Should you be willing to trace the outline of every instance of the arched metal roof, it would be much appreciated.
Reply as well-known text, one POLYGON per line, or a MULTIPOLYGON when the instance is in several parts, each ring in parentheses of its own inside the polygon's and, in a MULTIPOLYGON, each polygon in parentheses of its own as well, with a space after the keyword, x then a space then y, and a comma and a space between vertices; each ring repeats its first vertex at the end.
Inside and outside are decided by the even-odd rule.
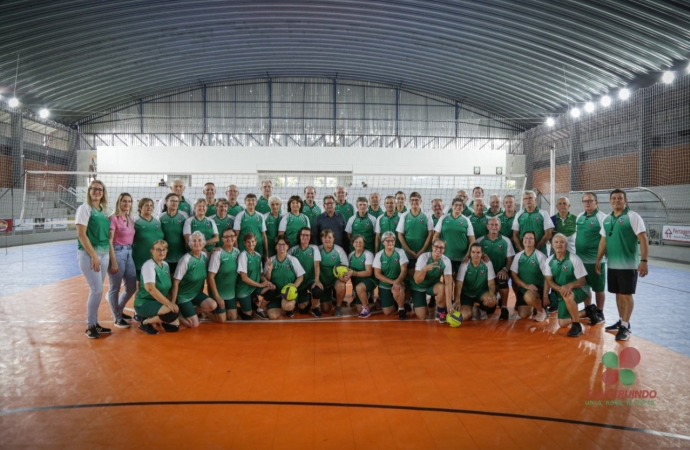
POLYGON ((166 90, 201 83, 265 76, 314 76, 339 77, 388 83, 448 97, 529 126, 572 101, 582 101, 626 85, 631 80, 686 63, 690 52, 690 2, 665 0, 473 0, 428 1, 424 0, 234 1, 166 0, 78 0, 42 2, 4 1, 0 6, 0 92, 7 100, 15 88, 15 63, 20 54, 17 95, 24 106, 34 109, 49 107, 55 119, 68 123, 113 106, 166 90))

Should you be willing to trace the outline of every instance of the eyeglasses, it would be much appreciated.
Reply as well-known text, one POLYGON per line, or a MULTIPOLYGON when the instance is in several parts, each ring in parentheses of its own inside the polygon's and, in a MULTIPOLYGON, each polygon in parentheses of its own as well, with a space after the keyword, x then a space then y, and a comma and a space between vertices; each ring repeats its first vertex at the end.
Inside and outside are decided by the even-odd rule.
POLYGON ((384 242, 393 243, 395 243, 395 239, 385 239, 384 242))
POLYGON ((99 188, 93 187, 92 186, 91 191, 96 192, 104 192, 104 189, 103 188, 99 188))
POLYGON ((445 246, 433 245, 433 248, 443 250, 445 250, 445 246))
POLYGON ((224 239, 235 239, 236 237, 236 235, 232 234, 234 235, 229 235, 221 237, 224 239))
POLYGON ((287 247, 287 244, 283 243, 279 243, 275 246, 280 247, 287 247))
POLYGON ((595 200, 582 200, 582 203, 591 203, 595 202, 595 200))
POLYGON ((168 251, 168 249, 166 248, 155 248, 152 250, 159 253, 163 253, 168 251))

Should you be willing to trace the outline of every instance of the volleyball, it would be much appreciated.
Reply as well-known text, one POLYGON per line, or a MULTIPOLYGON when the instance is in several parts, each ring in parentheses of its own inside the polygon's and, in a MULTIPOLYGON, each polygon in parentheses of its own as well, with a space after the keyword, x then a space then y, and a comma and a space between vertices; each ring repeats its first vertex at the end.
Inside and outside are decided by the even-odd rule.
POLYGON ((448 314, 446 318, 446 322, 450 325, 450 327, 456 328, 461 326, 463 322, 463 317, 461 312, 459 311, 453 311, 452 313, 448 314))
POLYGON ((283 299, 287 301, 293 301, 297 298, 298 292, 297 288, 295 286, 291 285, 285 285, 281 290, 281 294, 283 299))
POLYGON ((345 275, 349 270, 349 269, 346 265, 342 264, 339 264, 333 267, 333 275, 338 279, 342 279, 345 275))

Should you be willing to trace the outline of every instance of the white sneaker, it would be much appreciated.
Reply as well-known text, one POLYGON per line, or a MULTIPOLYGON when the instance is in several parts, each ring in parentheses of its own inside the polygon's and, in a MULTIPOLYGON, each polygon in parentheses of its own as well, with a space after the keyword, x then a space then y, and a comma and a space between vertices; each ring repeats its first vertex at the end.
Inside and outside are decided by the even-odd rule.
POLYGON ((536 313, 536 314, 533 319, 533 320, 537 322, 544 322, 547 316, 545 311, 543 310, 541 311, 536 313))
POLYGON ((480 320, 480 311, 478 307, 477 306, 473 306, 472 309, 472 316, 471 320, 480 320))

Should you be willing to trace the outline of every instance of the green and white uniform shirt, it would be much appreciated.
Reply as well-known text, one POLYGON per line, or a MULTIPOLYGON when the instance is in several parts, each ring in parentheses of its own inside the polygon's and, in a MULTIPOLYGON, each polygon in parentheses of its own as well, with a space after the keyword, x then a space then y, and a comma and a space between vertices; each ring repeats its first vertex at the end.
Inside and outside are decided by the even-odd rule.
POLYGON ((446 246, 444 253, 451 261, 461 261, 467 254, 469 246, 469 236, 474 236, 474 230, 471 221, 466 217, 462 215, 455 217, 451 214, 447 214, 440 219, 435 228, 436 232, 440 233, 439 237, 445 240, 446 246))
MULTIPOLYGON (((404 250, 396 248, 390 256, 387 255, 385 250, 381 250, 375 255, 372 267, 375 269, 380 269, 382 274, 386 277, 393 280, 397 280, 402 271, 402 266, 409 262, 404 250)), ((392 285, 390 283, 384 282, 379 280, 379 288, 391 289, 392 285)))
MULTIPOLYGON (((288 255, 287 254, 284 260, 280 262, 276 256, 271 257, 272 268, 270 281, 280 290, 285 286, 289 284, 294 283, 296 279, 305 274, 305 271, 296 257, 288 255)), ((267 276, 268 268, 268 264, 264 268, 264 275, 267 276)))
MULTIPOLYGON (((356 255, 356 251, 351 252, 348 257, 349 265, 348 263, 350 269, 357 272, 366 271, 366 266, 373 266, 374 254, 368 250, 364 250, 360 255, 356 255)), ((376 279, 372 272, 372 276, 368 277, 353 277, 352 284, 353 287, 365 280, 370 280, 376 283, 376 279)))
MULTIPOLYGON (((512 228, 516 215, 514 212, 513 216, 509 217, 506 216, 505 211, 499 218, 501 222, 500 234, 506 237, 512 241, 513 235, 513 230, 512 228)), ((515 249, 515 245, 513 243, 514 247, 515 249)))
POLYGON ((420 211, 415 217, 410 210, 400 217, 400 221, 396 230, 398 233, 402 233, 410 249, 415 252, 419 252, 424 245, 427 239, 429 231, 433 231, 433 222, 427 214, 420 210, 420 211))
POLYGON ((351 217, 355 214, 355 210, 354 206, 346 201, 341 205, 336 200, 335 207, 335 211, 340 213, 344 218, 345 223, 347 223, 351 217))
MULTIPOLYGON (((213 220, 219 233, 219 237, 222 237, 223 232, 227 229, 233 229, 235 217, 228 214, 222 219, 217 215, 210 216, 209 219, 213 220)), ((220 241, 218 246, 222 246, 220 241)))
POLYGON ((429 215, 432 218, 433 224, 434 229, 438 223, 444 216, 443 214, 441 217, 436 217, 433 213, 429 215))
MULTIPOLYGON (((397 212, 394 212, 392 216, 389 216, 385 213, 377 219, 375 230, 375 234, 379 234, 381 237, 385 232, 389 231, 393 232, 396 237, 395 248, 402 248, 396 231, 400 220, 400 217, 397 212)), ((378 250, 383 250, 384 246, 383 242, 381 240, 378 250)))
POLYGON ((170 216, 168 212, 162 213, 159 217, 159 219, 164 236, 164 240, 168 243, 168 252, 165 260, 170 263, 176 263, 186 252, 186 245, 183 232, 185 221, 189 218, 186 213, 178 210, 174 216, 170 216))
POLYGON ((309 206, 306 201, 303 201, 303 205, 302 214, 306 215, 309 220, 309 224, 314 224, 317 216, 319 216, 323 212, 321 208, 314 202, 313 206, 309 206))
POLYGON ((576 236, 575 245, 576 253, 585 264, 595 264, 601 237, 600 233, 603 228, 604 222, 607 216, 602 212, 597 209, 590 216, 585 212, 580 213, 576 219, 576 236))
POLYGON ((231 300, 236 298, 236 286, 238 275, 237 269, 240 252, 237 248, 233 248, 231 252, 224 249, 218 251, 214 251, 211 255, 208 266, 208 272, 216 274, 214 279, 218 293, 223 300, 231 300))
MULTIPOLYGON (((521 243, 526 231, 533 231, 536 235, 536 242, 538 243, 544 235, 546 230, 553 228, 553 223, 550 217, 546 211, 535 208, 534 212, 529 212, 525 209, 519 211, 516 215, 512 225, 512 231, 519 231, 519 237, 521 243)), ((546 254, 546 244, 544 244, 539 250, 546 254)))
POLYGON ((206 217, 210 217, 216 215, 217 212, 216 211, 215 203, 212 204, 207 202, 207 209, 205 215, 206 217))
MULTIPOLYGON (((587 272, 582 261, 577 255, 566 252, 563 260, 559 261, 554 254, 548 257, 543 267, 543 273, 545 277, 553 276, 553 281, 560 286, 577 281, 579 278, 583 278, 587 276, 587 272)), ((589 285, 583 286, 572 291, 582 290, 586 296, 589 292, 589 285)), ((557 293, 560 299, 560 293, 556 292, 557 293)))
MULTIPOLYGON (((279 230, 280 224, 283 218, 283 217, 280 213, 277 218, 269 212, 263 216, 264 218, 266 229, 266 236, 268 243, 268 256, 274 256, 276 253, 275 245, 279 230)), ((258 243, 257 248, 258 250, 258 243)))
POLYGON ((244 251, 245 249, 243 238, 245 234, 252 232, 256 237, 257 244, 254 250, 260 253, 263 253, 263 237, 262 233, 266 233, 266 228, 264 216, 256 210, 254 214, 250 214, 246 211, 242 211, 236 216, 233 228, 238 232, 237 243, 240 250, 244 251))
POLYGON ((385 214, 385 211, 380 205, 377 211, 375 211, 370 207, 372 206, 368 206, 367 213, 377 219, 381 216, 385 214))
MULTIPOLYGON (((510 268, 511 272, 516 273, 519 278, 525 283, 540 287, 545 285, 545 281, 543 271, 547 258, 543 253, 535 249, 530 256, 523 251, 519 252, 514 258, 510 268)), ((525 293, 526 289, 522 287, 519 287, 519 291, 525 293)), ((542 291, 537 294, 542 297, 542 291)))
MULTIPOLYGON (((85 203, 78 207, 76 214, 76 224, 86 226, 86 236, 90 243, 96 253, 101 254, 108 253, 110 249, 109 235, 110 221, 104 209, 97 209, 85 203)), ((78 250, 84 250, 81 241, 77 240, 78 246, 78 250)), ((151 246, 149 246, 146 252, 150 251, 151 246)), ((147 257, 150 258, 150 252, 147 257)))
POLYGON ((315 281, 315 263, 321 261, 321 254, 319 248, 315 245, 308 245, 304 250, 298 245, 293 247, 287 252, 293 257, 297 258, 305 272, 302 284, 301 283, 300 288, 306 287, 311 288, 311 286, 315 281))
MULTIPOLYGON (((363 218, 357 213, 348 220, 345 229, 345 231, 353 236, 360 235, 365 239, 365 249, 373 254, 375 245, 375 233, 377 220, 374 216, 367 214, 363 218)), ((350 251, 354 251, 354 246, 352 242, 350 242, 350 251)))
POLYGON ((291 213, 287 213, 282 218, 279 225, 278 231, 283 232, 291 244, 295 244, 298 243, 298 238, 299 230, 304 227, 311 228, 311 221, 305 214, 301 213, 297 216, 291 213))
MULTIPOLYGON (((263 215, 270 213, 271 209, 268 200, 261 195, 257 201, 257 203, 255 209, 257 211, 263 215)), ((279 209, 279 214, 283 215, 282 214, 282 206, 280 210, 279 209)))
POLYGON ((489 290, 488 281, 495 279, 495 274, 493 266, 491 262, 485 263, 481 260, 479 265, 475 267, 471 260, 466 263, 461 264, 455 280, 463 282, 461 295, 473 298, 478 297, 489 290))
POLYGON ((154 242, 164 238, 164 234, 159 220, 153 217, 148 221, 139 216, 134 223, 135 234, 132 245, 132 256, 136 269, 140 270, 144 263, 151 258, 151 249, 154 242))
MULTIPOLYGON (((211 218, 205 217, 201 220, 198 220, 194 215, 186 220, 184 225, 183 234, 187 235, 191 235, 193 232, 198 231, 202 233, 207 241, 213 238, 214 235, 218 235, 218 229, 215 222, 211 218)), ((212 251, 216 244, 209 244, 205 246, 205 250, 209 252, 212 251)))
MULTIPOLYGON (((466 217, 470 217, 472 215, 473 211, 473 210, 466 205, 465 205, 463 210, 460 214, 466 217)), ((447 215, 452 215, 453 210, 451 205, 446 212, 447 215)))
POLYGON ((240 273, 245 273, 248 277, 250 279, 256 283, 261 283, 262 265, 262 255, 255 251, 253 255, 246 251, 242 251, 238 257, 237 262, 237 267, 238 277, 237 277, 235 293, 236 293, 236 298, 245 298, 251 295, 257 287, 249 285, 242 281, 240 273))
POLYGON ((172 281, 169 266, 164 260, 160 266, 152 259, 150 259, 142 265, 140 277, 140 287, 137 291, 134 303, 135 308, 143 306, 147 302, 153 302, 160 303, 143 287, 148 283, 154 283, 157 290, 166 298, 172 286, 172 281))
POLYGON ((244 207, 238 203, 233 206, 229 205, 228 206, 228 215, 230 216, 237 217, 237 216, 240 212, 244 211, 244 207))
POLYGON ((569 252, 574 253, 576 252, 576 225, 577 217, 569 212, 564 220, 558 213, 552 217, 552 223, 554 223, 554 233, 560 233, 567 237, 567 247, 569 252))
POLYGON ((189 253, 185 254, 180 260, 175 271, 174 278, 180 280, 177 295, 177 303, 182 304, 190 301, 203 291, 207 273, 208 256, 202 251, 198 258, 189 253))
MULTIPOLYGON (((421 283, 417 283, 414 279, 414 276, 411 280, 411 289, 417 291, 425 292, 439 282, 446 275, 452 275, 452 265, 450 259, 443 254, 437 263, 437 266, 425 274, 425 278, 421 283)), ((415 268, 415 271, 422 271, 426 265, 430 264, 433 258, 431 252, 428 252, 421 255, 417 260, 415 268)))
POLYGON ((640 215, 632 211, 626 206, 625 210, 619 215, 615 216, 613 212, 605 218, 600 234, 606 238, 606 254, 608 261, 608 267, 615 270, 622 269, 637 269, 640 262, 640 253, 638 235, 646 231, 645 225, 640 215))
POLYGON ((334 245, 330 252, 326 252, 322 244, 319 249, 321 259, 320 264, 320 281, 325 288, 332 287, 335 283, 336 279, 333 273, 333 268, 338 265, 342 264, 347 266, 348 262, 347 254, 345 252, 339 245, 334 245))
POLYGON ((472 224, 476 239, 486 236, 488 233, 488 224, 489 218, 485 213, 480 217, 473 213, 472 213, 469 218, 472 224))
POLYGON ((493 213, 491 209, 489 208, 490 209, 486 209, 484 214, 490 218, 495 217, 499 217, 504 214, 504 210, 501 208, 498 209, 500 210, 496 213, 493 213))
POLYGON ((511 241, 507 238, 499 234, 495 240, 491 240, 488 236, 481 237, 476 241, 481 244, 485 254, 487 254, 495 270, 499 271, 505 268, 509 257, 514 257, 515 255, 514 249, 511 241))

